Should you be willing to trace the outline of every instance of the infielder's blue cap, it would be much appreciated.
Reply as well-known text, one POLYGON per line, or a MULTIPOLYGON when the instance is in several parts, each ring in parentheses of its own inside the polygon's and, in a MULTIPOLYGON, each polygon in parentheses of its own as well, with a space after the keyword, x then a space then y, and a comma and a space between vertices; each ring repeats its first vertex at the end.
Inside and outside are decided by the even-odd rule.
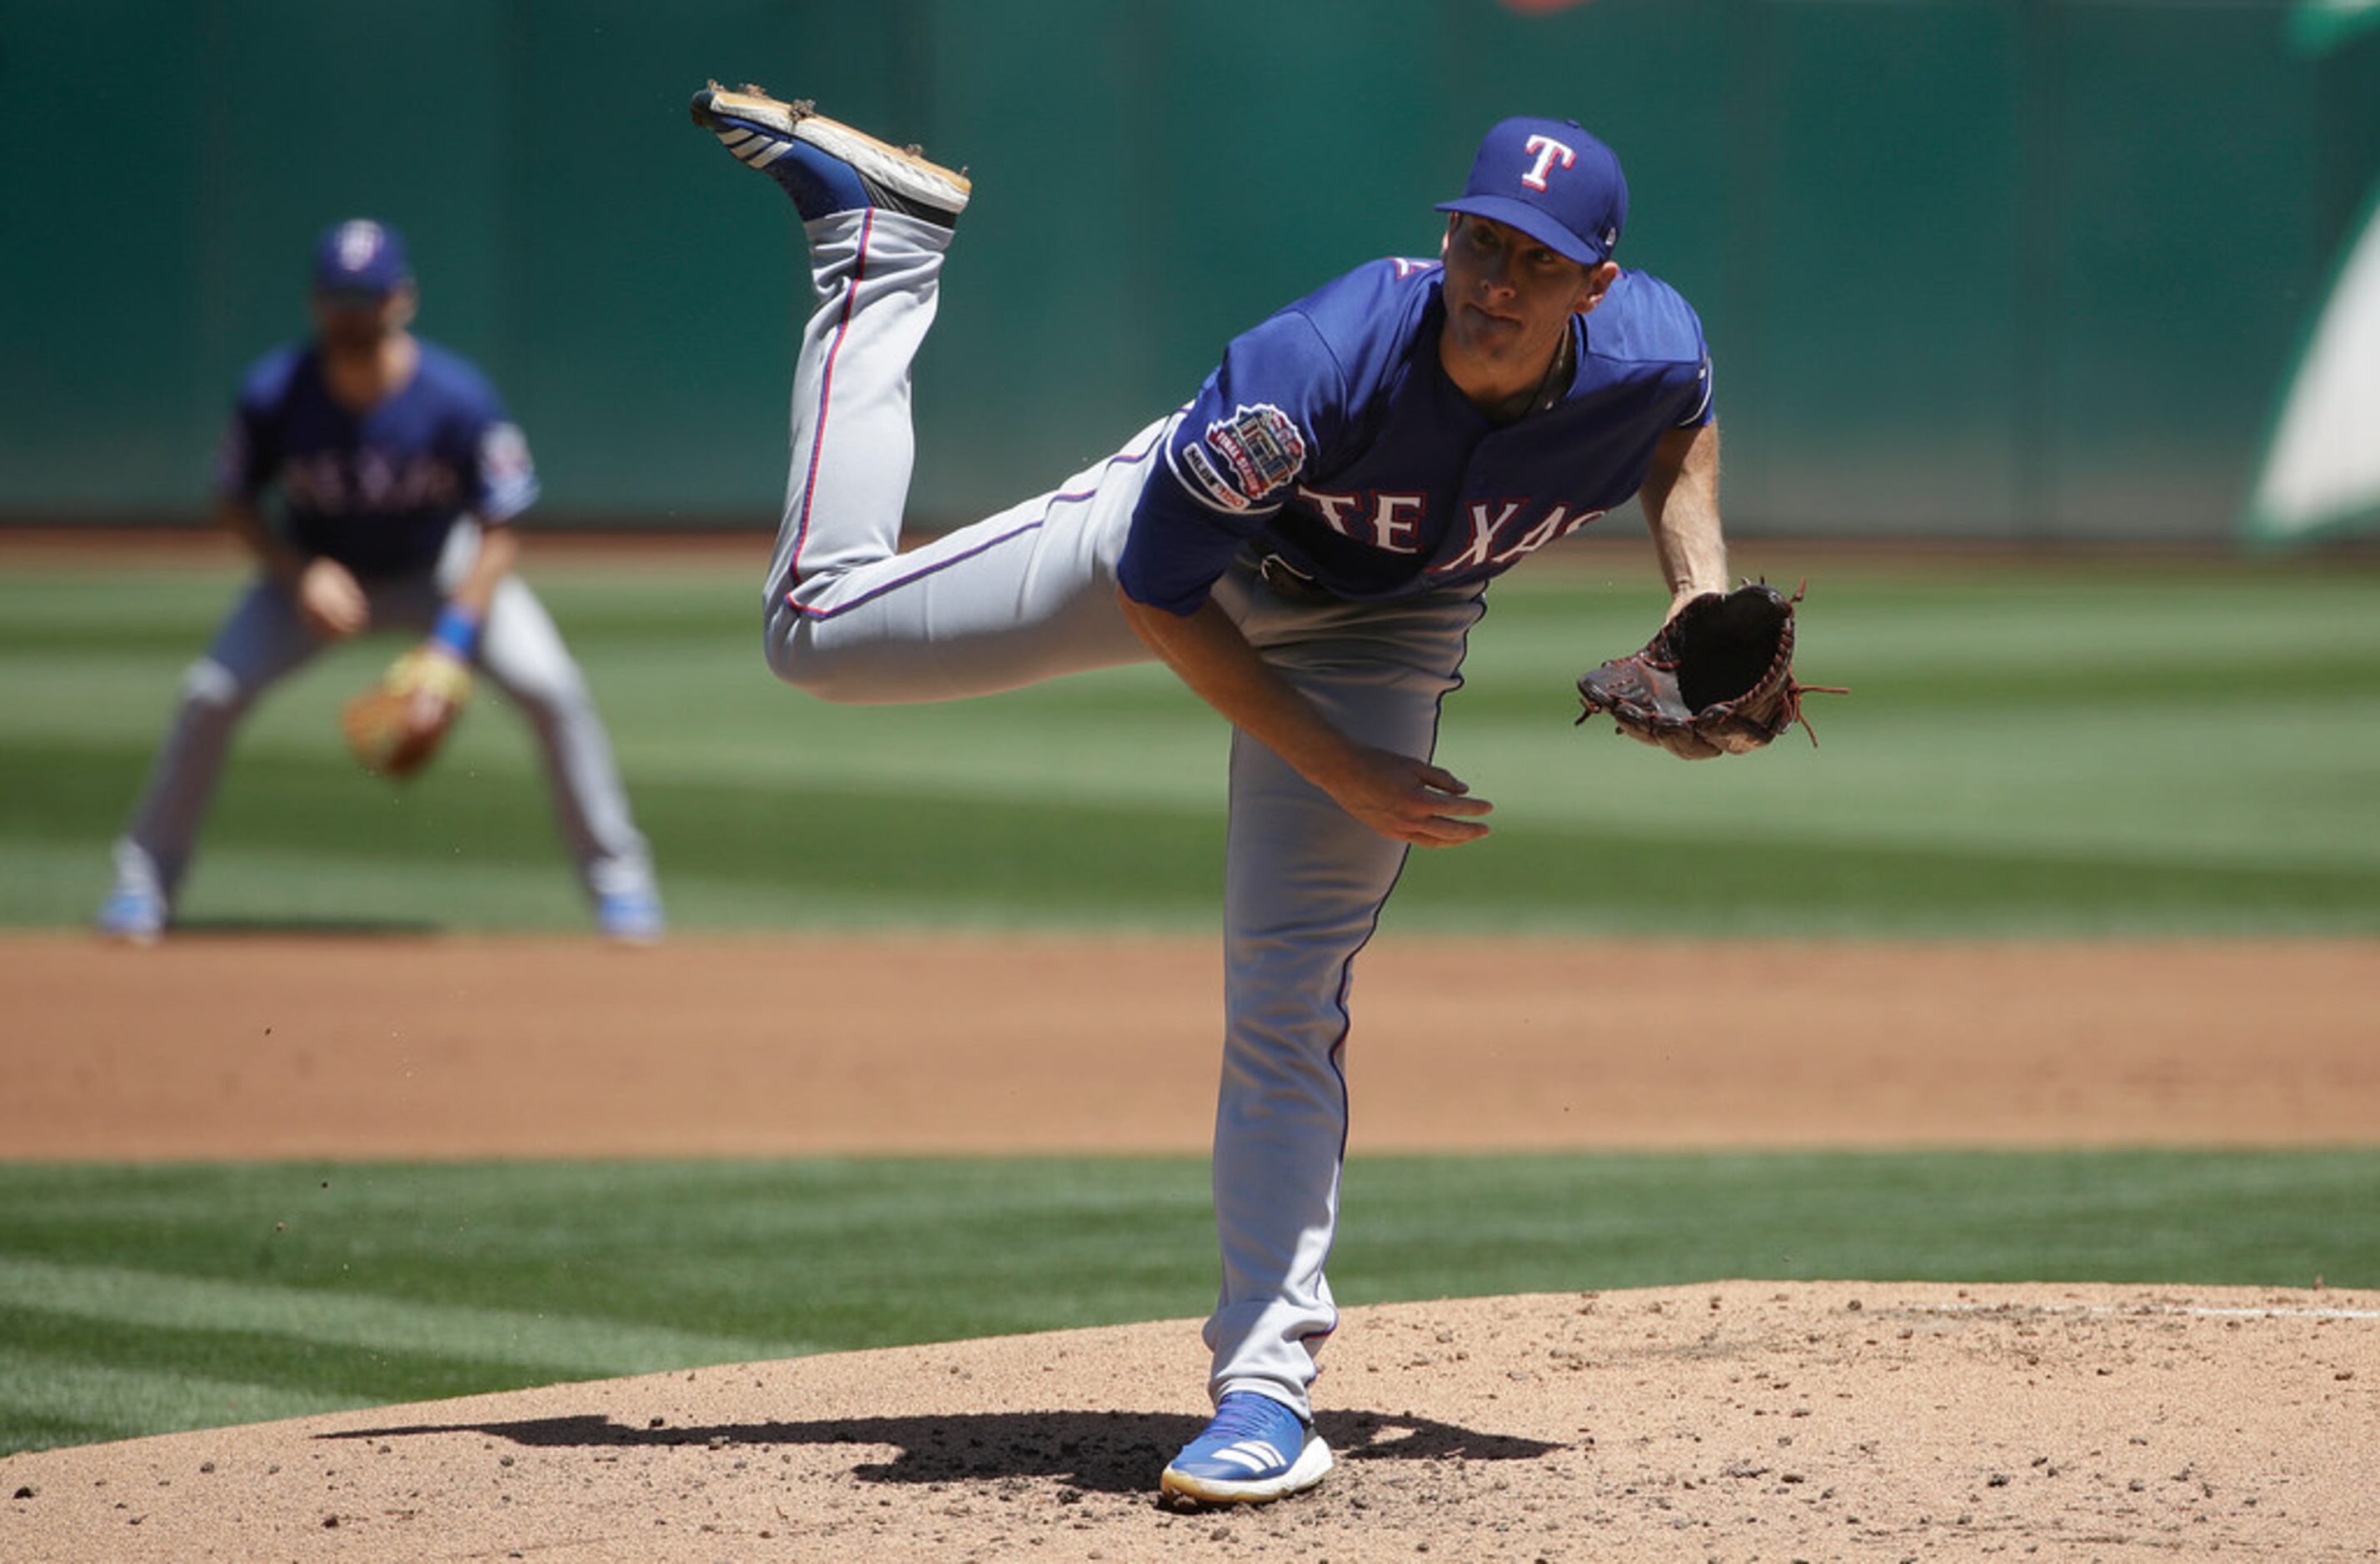
POLYGON ((413 281, 404 240, 395 229, 370 219, 355 219, 335 225, 322 236, 317 249, 314 275, 316 290, 324 296, 377 301, 413 281))
POLYGON ((1462 199, 1439 204, 1437 210, 1486 217, 1521 230, 1567 258, 1592 266, 1609 259, 1625 221, 1629 197, 1618 155, 1572 120, 1524 116, 1507 119, 1495 126, 1482 141, 1462 199))

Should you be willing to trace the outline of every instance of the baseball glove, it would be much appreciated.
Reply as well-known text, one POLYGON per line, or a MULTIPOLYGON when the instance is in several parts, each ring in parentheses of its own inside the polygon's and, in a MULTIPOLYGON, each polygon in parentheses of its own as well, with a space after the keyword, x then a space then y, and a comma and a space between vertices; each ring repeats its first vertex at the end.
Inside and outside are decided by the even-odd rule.
POLYGON ((435 753, 473 690, 472 675, 465 662, 443 649, 424 645, 407 652, 391 666, 379 684, 345 703, 340 722, 347 745, 367 770, 401 780, 420 770, 435 753))
POLYGON ((1762 582, 1747 582, 1730 594, 1706 593, 1688 601, 1641 651, 1602 664, 1577 682, 1584 707, 1579 721, 1608 712, 1620 732, 1688 759, 1744 753, 1764 746, 1797 721, 1817 741, 1800 707, 1803 693, 1848 693, 1839 687, 1802 685, 1793 679, 1794 617, 1803 588, 1789 598, 1762 582))

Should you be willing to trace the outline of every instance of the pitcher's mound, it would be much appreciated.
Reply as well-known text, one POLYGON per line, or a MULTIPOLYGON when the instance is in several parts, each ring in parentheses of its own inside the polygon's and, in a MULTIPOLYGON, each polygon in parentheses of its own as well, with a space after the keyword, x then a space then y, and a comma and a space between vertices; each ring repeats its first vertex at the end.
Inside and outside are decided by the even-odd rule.
POLYGON ((2323 1291, 1732 1282, 1658 1291, 1487 1299, 1351 1309, 1330 1348, 1316 1402, 1339 1466, 1319 1491, 1258 1509, 1176 1513, 1156 1501, 1159 1468, 1202 1425, 1204 1357, 1193 1323, 1163 1323, 722 1367, 28 1454, 0 1461, 0 1552, 8 1558, 979 1559, 1620 1560, 1925 1559, 2003 1555, 2062 1560, 2162 1559, 2233 1553, 2306 1563, 2380 1558, 2380 1295, 2323 1291))

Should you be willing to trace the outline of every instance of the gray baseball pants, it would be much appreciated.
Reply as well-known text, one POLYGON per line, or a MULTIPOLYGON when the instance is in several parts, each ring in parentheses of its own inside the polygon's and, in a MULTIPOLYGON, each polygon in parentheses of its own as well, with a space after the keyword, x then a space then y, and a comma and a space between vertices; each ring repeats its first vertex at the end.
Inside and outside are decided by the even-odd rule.
MULTIPOLYGON (((830 700, 890 704, 987 695, 1075 671, 1151 660, 1116 602, 1115 569, 1136 500, 1172 419, 1161 419, 1063 486, 904 554, 896 552, 914 453, 909 398, 911 363, 932 321, 947 233, 921 221, 874 210, 832 215, 807 225, 819 304, 806 329, 794 382, 789 492, 765 594, 765 654, 780 678, 830 700)), ((1352 967, 1404 864, 1405 845, 1370 831, 1257 742, 1235 732, 1231 751, 1225 904, 1225 1037, 1211 1172, 1222 1260, 1220 1301, 1204 1334, 1213 1355, 1209 1391, 1259 1390, 1307 1414, 1318 1351, 1338 1318, 1324 1270, 1334 1235, 1349 1108, 1344 1066, 1352 967)), ((1278 597, 1243 561, 1214 592, 1260 654, 1354 739, 1411 756, 1431 755, 1442 697, 1456 685, 1467 632, 1482 611, 1475 587, 1386 604, 1293 603, 1278 597)), ((1117 995, 1120 1032, 1129 1027, 1130 996, 1117 995)))
MULTIPOLYGON (((171 903, 186 873, 237 724, 264 691, 325 649, 302 623, 293 594, 271 578, 259 578, 225 621, 208 651, 186 671, 175 716, 126 834, 115 845, 117 886, 152 891, 171 903)), ((589 898, 653 891, 650 848, 634 825, 613 753, 580 672, 539 599, 517 576, 501 580, 485 620, 474 664, 521 710, 540 746, 559 827, 589 898)), ((468 520, 455 526, 435 572, 359 581, 368 598, 370 633, 400 628, 427 636, 446 597, 476 555, 480 529, 468 520)))

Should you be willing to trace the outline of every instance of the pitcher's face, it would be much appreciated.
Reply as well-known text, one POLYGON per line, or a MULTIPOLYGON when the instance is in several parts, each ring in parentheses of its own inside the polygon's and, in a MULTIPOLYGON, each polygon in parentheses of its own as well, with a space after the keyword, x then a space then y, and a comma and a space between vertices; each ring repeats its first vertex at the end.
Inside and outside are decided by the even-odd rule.
POLYGON ((1452 361, 1494 372, 1500 380, 1544 373, 1572 315, 1592 311, 1619 272, 1609 261, 1592 268, 1565 257, 1520 230, 1491 219, 1459 213, 1452 216, 1442 246, 1446 351, 1452 361))

